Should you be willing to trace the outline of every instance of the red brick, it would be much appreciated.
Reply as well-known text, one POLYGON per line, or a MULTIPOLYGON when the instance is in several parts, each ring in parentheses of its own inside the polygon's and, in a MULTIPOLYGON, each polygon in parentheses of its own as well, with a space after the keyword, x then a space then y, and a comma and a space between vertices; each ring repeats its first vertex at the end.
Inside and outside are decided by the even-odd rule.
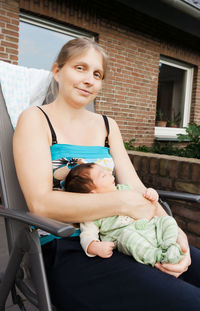
POLYGON ((7 58, 8 56, 8 54, 6 53, 0 53, 0 58, 7 58))
POLYGON ((187 233, 188 240, 190 244, 200 249, 200 237, 197 236, 189 233, 187 233))
POLYGON ((2 29, 2 33, 8 35, 14 36, 18 36, 18 32, 9 30, 7 29, 2 29))
POLYGON ((19 27, 9 24, 6 25, 7 28, 15 31, 16 32, 20 31, 19 30, 19 27))
POLYGON ((18 48, 17 44, 6 41, 1 41, 1 45, 3 46, 10 47, 17 49, 18 48))
POLYGON ((17 13, 12 12, 14 13, 10 12, 7 12, 7 16, 11 17, 12 18, 18 18, 19 15, 17 11, 15 12, 17 13))
POLYGON ((193 182, 197 182, 200 183, 200 162, 199 164, 193 163, 192 164, 192 180, 193 182))
POLYGON ((168 163, 169 161, 165 159, 160 159, 160 165, 159 172, 161 176, 165 176, 169 175, 168 172, 168 163))
POLYGON ((14 37, 6 36, 6 40, 7 40, 11 42, 18 42, 18 36, 14 37))
POLYGON ((172 178, 177 178, 178 176, 178 172, 179 162, 174 160, 170 160, 169 163, 169 176, 172 178))
POLYGON ((191 175, 191 164, 187 162, 181 162, 179 168, 179 177, 184 180, 189 180, 191 175))
POLYGON ((196 210, 194 210, 188 209, 182 206, 177 206, 177 207, 173 209, 175 214, 180 216, 186 219, 188 219, 194 221, 200 222, 200 211, 196 210))
POLYGON ((8 23, 10 23, 10 18, 6 17, 3 15, 1 15, 1 21, 8 23))
POLYGON ((187 227, 189 231, 195 233, 195 234, 200 236, 200 222, 189 222, 187 227))
POLYGON ((18 60, 18 56, 14 55, 10 55, 10 59, 12 60, 16 60, 17 61, 18 60))
POLYGON ((154 188, 156 185, 157 189, 164 190, 168 190, 172 188, 172 181, 171 179, 167 177, 157 176, 155 185, 154 188))

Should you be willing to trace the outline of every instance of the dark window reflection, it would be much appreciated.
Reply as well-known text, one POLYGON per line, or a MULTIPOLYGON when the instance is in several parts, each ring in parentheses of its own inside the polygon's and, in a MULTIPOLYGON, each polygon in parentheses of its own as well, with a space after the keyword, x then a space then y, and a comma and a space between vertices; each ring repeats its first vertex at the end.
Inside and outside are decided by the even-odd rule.
POLYGON ((157 99, 157 112, 156 119, 157 121, 162 120, 167 122, 167 126, 176 127, 181 127, 183 122, 184 105, 185 97, 186 72, 186 70, 181 69, 161 63, 160 62, 159 69, 158 94, 157 99))

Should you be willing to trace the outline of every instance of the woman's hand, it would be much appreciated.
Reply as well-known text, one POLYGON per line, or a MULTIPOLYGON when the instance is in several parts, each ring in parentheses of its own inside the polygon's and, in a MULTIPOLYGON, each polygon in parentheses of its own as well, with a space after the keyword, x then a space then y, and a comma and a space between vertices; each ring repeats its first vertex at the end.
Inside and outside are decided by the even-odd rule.
POLYGON ((179 228, 179 232, 177 242, 180 245, 182 250, 185 254, 184 258, 178 263, 176 264, 163 263, 165 264, 157 263, 156 262, 155 267, 160 270, 164 272, 174 276, 177 278, 184 272, 187 271, 189 266, 190 266, 191 262, 190 252, 187 238, 185 233, 179 228))
POLYGON ((144 198, 143 194, 138 192, 139 191, 131 191, 124 190, 120 191, 116 191, 115 193, 118 197, 119 206, 120 206, 118 215, 128 216, 134 219, 138 219, 145 218, 149 220, 155 215, 155 211, 156 209, 155 205, 145 198, 144 198))

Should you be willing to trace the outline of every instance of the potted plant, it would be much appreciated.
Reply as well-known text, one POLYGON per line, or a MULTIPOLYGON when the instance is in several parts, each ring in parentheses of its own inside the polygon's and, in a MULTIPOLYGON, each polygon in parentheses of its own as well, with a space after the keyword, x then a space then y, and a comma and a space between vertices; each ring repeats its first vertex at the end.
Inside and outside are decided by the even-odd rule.
POLYGON ((172 127, 176 128, 179 127, 181 119, 181 115, 179 111, 176 115, 174 112, 172 118, 169 122, 169 126, 172 127))
POLYGON ((156 126, 163 127, 165 127, 167 125, 167 121, 165 119, 164 114, 159 108, 156 113, 156 126))

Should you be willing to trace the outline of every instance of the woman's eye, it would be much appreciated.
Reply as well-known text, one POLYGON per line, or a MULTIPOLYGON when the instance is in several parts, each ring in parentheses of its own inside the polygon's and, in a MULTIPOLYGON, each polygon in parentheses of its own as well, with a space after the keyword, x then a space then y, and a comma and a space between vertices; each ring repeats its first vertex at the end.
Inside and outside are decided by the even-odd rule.
POLYGON ((83 69, 83 66, 76 66, 76 69, 80 71, 84 70, 83 69))
POLYGON ((99 72, 95 72, 94 74, 95 78, 100 79, 101 79, 101 74, 99 72))

